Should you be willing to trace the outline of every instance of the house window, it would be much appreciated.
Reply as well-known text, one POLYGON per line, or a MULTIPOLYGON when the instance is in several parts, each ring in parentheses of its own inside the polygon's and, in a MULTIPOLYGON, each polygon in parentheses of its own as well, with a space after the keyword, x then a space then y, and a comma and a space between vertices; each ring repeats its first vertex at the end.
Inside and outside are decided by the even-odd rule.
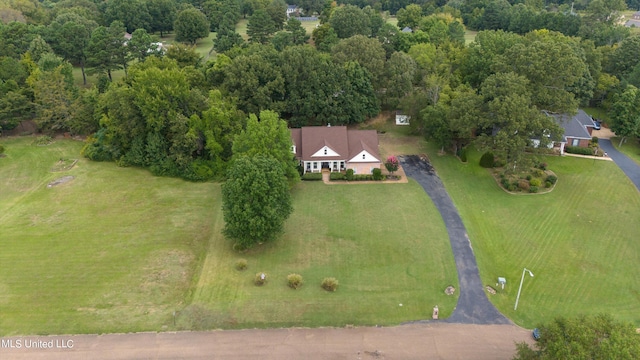
POLYGON ((580 143, 579 139, 572 139, 572 146, 579 146, 579 141, 580 143))
POLYGON ((317 162, 313 162, 313 169, 316 170, 317 168, 317 162))
POLYGON ((325 147, 324 151, 324 155, 327 155, 327 150, 325 147))
POLYGON ((345 170, 345 163, 346 162, 342 161, 340 163, 340 168, 341 170, 345 170))
POLYGON ((362 157, 363 160, 365 160, 366 156, 366 154, 363 154, 362 157))
POLYGON ((310 171, 311 169, 311 164, 310 162, 306 162, 306 171, 310 171))
POLYGON ((293 145, 291 147, 291 152, 295 154, 296 152, 296 147, 297 146, 293 145))

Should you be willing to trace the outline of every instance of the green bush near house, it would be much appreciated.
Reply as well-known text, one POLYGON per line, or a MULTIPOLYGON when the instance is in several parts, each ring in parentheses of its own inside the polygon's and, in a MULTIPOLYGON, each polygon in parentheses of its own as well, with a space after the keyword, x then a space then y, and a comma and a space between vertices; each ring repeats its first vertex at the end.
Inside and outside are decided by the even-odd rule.
POLYGON ((485 152, 480 159, 480 166, 484 168, 490 168, 494 167, 494 154, 491 152, 485 152))
POLYGON ((345 174, 340 172, 331 172, 330 175, 330 180, 333 181, 345 180, 345 174))
POLYGON ((587 148, 582 147, 572 146, 567 146, 566 145, 565 150, 567 153, 585 155, 594 155, 594 149, 590 147, 585 147, 587 148))
POLYGON ((308 172, 303 175, 302 175, 301 179, 307 181, 321 181, 322 179, 322 173, 318 173, 308 172))

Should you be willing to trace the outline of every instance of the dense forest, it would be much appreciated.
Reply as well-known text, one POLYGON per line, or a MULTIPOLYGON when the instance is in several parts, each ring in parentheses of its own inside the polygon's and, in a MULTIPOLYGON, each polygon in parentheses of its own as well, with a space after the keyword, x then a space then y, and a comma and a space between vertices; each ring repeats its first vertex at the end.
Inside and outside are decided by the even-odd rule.
POLYGON ((298 17, 288 17, 284 0, 0 0, 0 131, 13 129, 23 120, 34 120, 42 133, 68 133, 89 136, 83 154, 92 159, 148 168, 155 174, 202 180, 222 177, 233 154, 233 139, 245 129, 248 118, 269 110, 290 126, 358 124, 384 110, 402 109, 412 117, 412 130, 439 144, 446 151, 457 151, 472 142, 483 148, 491 148, 508 162, 518 165, 531 137, 549 141, 558 137, 559 127, 543 112, 574 113, 580 105, 602 107, 610 112, 612 129, 622 136, 636 136, 640 131, 640 36, 622 23, 621 11, 640 8, 640 0, 592 0, 570 1, 518 0, 331 1, 313 0, 290 1, 305 16, 317 16, 320 22, 309 37, 298 17), (211 33, 216 33, 207 62, 192 46, 211 33), (240 20, 247 19, 246 39, 236 31, 240 20), (170 33, 178 43, 165 47, 159 41, 170 33), (467 45, 465 33, 478 30, 475 40, 467 45), (397 27, 387 20, 392 14, 397 18, 397 27))

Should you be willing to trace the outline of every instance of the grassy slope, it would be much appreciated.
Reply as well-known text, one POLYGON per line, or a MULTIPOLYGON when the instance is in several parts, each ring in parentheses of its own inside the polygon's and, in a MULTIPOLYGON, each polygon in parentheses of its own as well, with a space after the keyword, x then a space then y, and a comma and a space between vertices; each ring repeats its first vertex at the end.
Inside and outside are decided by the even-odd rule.
POLYGON ((443 316, 450 315, 457 299, 444 295, 443 291, 447 285, 457 286, 457 276, 446 231, 437 210, 416 182, 411 184, 335 185, 331 186, 320 183, 302 183, 294 189, 294 213, 287 222, 285 236, 274 243, 265 245, 245 254, 235 254, 219 235, 212 242, 194 298, 194 303, 206 309, 214 321, 214 326, 230 327, 234 325, 264 327, 295 326, 314 326, 354 324, 392 324, 404 321, 428 318, 434 305, 439 305, 443 316), (304 277, 305 285, 296 291, 286 287, 286 274, 297 272, 304 277), (337 293, 328 293, 319 287, 323 277, 335 277, 341 282, 337 293), (270 282, 262 287, 253 286, 252 279, 257 272, 267 272, 270 282), (242 272, 234 270, 234 263, 240 258, 248 259, 249 269, 242 272))
POLYGON ((505 276, 508 282, 505 290, 488 296, 500 311, 520 325, 531 327, 560 315, 567 316, 583 313, 611 312, 615 317, 640 325, 640 282, 635 281, 640 255, 640 229, 637 225, 640 221, 640 195, 627 178, 612 162, 556 157, 546 158, 550 168, 558 174, 559 181, 555 190, 549 194, 532 196, 515 196, 504 193, 485 170, 477 166, 480 154, 471 154, 469 164, 462 164, 451 156, 439 157, 432 148, 431 158, 461 214, 470 235, 484 284, 495 285, 498 276, 505 276), (536 277, 525 279, 518 310, 513 309, 523 267, 531 269, 536 277))
POLYGON ((7 148, 7 158, 0 158, 0 245, 0 334, 87 333, 157 330, 170 322, 172 310, 184 306, 192 279, 197 270, 199 253, 206 248, 211 222, 218 212, 219 186, 214 184, 194 184, 175 179, 153 177, 147 171, 130 168, 118 168, 112 163, 97 163, 81 159, 71 171, 55 173, 48 171, 60 158, 78 158, 82 143, 73 141, 58 141, 48 146, 38 147, 31 145, 32 138, 1 140, 7 148), (49 182, 65 175, 76 176, 72 182, 52 188, 45 187, 49 182))

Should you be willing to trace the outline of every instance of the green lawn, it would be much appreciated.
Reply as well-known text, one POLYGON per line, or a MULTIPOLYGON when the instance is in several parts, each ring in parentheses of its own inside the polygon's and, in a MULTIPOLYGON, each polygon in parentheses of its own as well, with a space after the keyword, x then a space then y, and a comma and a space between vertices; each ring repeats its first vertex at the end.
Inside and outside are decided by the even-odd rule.
POLYGON ((593 314, 603 312, 610 312, 614 317, 640 325, 640 283, 637 279, 637 267, 640 260, 640 194, 614 163, 566 157, 549 157, 544 159, 559 178, 555 191, 542 195, 509 195, 501 190, 486 170, 478 167, 479 153, 471 153, 467 165, 450 156, 438 156, 432 147, 430 153, 431 159, 458 209, 468 231, 478 263, 483 283, 494 286, 499 275, 507 278, 507 286, 496 295, 487 295, 501 312, 521 326, 530 327, 549 321, 558 316, 571 316, 582 313, 593 314), (513 309, 522 272, 524 267, 534 272, 535 278, 526 277, 517 311, 513 309))
POLYGON ((176 179, 152 177, 146 170, 118 167, 111 163, 90 162, 80 157, 81 142, 60 140, 48 146, 32 146, 33 137, 0 140, 7 149, 5 158, 0 158, 0 245, 0 336, 16 334, 91 333, 161 330, 163 325, 171 325, 172 312, 185 306, 191 285, 200 264, 199 260, 212 232, 211 226, 219 211, 219 186, 215 184, 195 184, 176 179), (79 158, 77 165, 67 172, 49 172, 60 159, 79 158), (47 189, 48 182, 66 175, 76 176, 72 182, 47 189))
MULTIPOLYGON (((441 217, 418 183, 392 184, 325 185, 321 183, 305 182, 297 186, 293 191, 294 212, 286 225, 286 234, 276 242, 263 245, 245 254, 234 253, 218 233, 212 241, 194 297, 192 309, 186 309, 188 316, 178 322, 191 328, 193 313, 208 319, 217 327, 341 326, 347 324, 396 324, 404 321, 429 318, 434 305, 438 305, 443 317, 450 315, 458 299, 443 294, 448 285, 457 286, 457 276, 448 237, 441 217), (299 272, 306 282, 298 291, 286 287, 286 275, 299 272), (330 294, 319 287, 323 277, 336 277, 340 283, 338 291, 330 294), (253 286, 252 279, 257 272, 267 272, 269 283, 261 287, 253 286), (234 269, 235 262, 241 258, 248 259, 248 269, 242 272, 234 269)), ((223 220, 219 216, 215 223, 221 226, 223 220)))
POLYGON ((612 137, 611 141, 615 148, 616 148, 627 156, 635 161, 640 164, 640 139, 632 137, 627 139, 623 142, 622 146, 619 146, 620 142, 620 137, 612 137))
POLYGON ((223 224, 219 183, 189 183, 178 179, 152 177, 147 171, 80 159, 81 142, 60 140, 43 147, 32 145, 33 137, 0 140, 7 149, 7 157, 0 159, 0 293, 0 334, 101 333, 183 329, 342 325, 347 324, 396 324, 403 321, 429 318, 433 305, 439 305, 442 317, 450 315, 458 299, 443 294, 448 284, 457 287, 457 274, 444 224, 431 201, 417 184, 325 185, 321 183, 301 183, 293 190, 294 211, 280 240, 239 255, 220 234, 223 224), (295 292, 285 285, 286 274, 297 272, 304 276, 305 285, 295 292), (80 158, 78 164, 68 172, 50 172, 60 159, 80 158), (341 282, 338 291, 330 294, 319 287, 322 278, 333 276, 341 282), (252 284, 253 275, 260 270, 270 275, 268 284, 259 288, 252 284), (76 177, 69 183, 47 189, 48 182, 68 174, 76 177), (249 269, 241 273, 233 268, 236 259, 247 258, 249 269), (177 326, 172 325, 175 310, 177 326))

